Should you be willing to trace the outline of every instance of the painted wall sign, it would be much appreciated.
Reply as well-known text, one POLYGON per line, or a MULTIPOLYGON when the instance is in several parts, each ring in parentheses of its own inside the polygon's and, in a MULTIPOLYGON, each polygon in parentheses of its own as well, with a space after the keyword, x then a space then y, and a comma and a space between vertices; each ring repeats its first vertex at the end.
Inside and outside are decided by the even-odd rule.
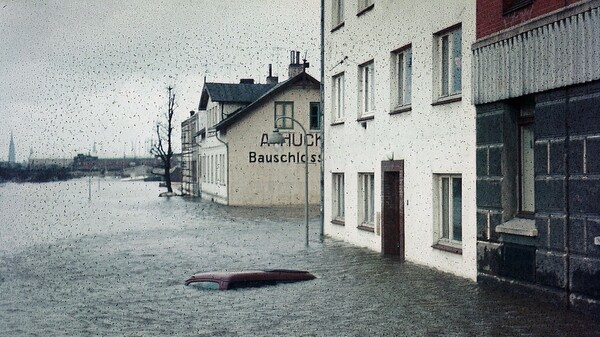
MULTIPOLYGON (((294 146, 298 147, 300 146, 304 146, 304 142, 306 137, 307 146, 311 147, 312 146, 319 147, 321 142, 321 134, 314 134, 308 133, 305 138, 303 133, 283 133, 282 131, 282 135, 285 140, 283 146, 287 146, 290 147, 294 146)), ((260 146, 269 146, 272 144, 268 144, 268 140, 269 136, 267 133, 263 133, 260 142, 260 146)))
MULTIPOLYGON (((282 154, 258 154, 257 152, 251 151, 249 154, 249 163, 304 163, 306 160, 306 155, 300 152, 292 153, 294 152, 289 152, 282 154)), ((309 154, 309 163, 316 163, 321 161, 321 157, 320 154, 309 154)))
MULTIPOLYGON (((303 151, 296 149, 296 151, 288 151, 284 153, 271 153, 275 151, 268 142, 269 135, 267 133, 263 133, 260 140, 260 147, 268 147, 260 153, 251 150, 248 154, 248 159, 249 163, 303 163, 307 160, 306 155, 303 151)), ((283 133, 284 141, 282 147, 304 147, 305 142, 308 147, 319 147, 321 143, 321 134, 308 134, 304 138, 304 134, 298 133, 283 133)), ((308 154, 308 163, 317 163, 321 161, 321 154, 308 154)))

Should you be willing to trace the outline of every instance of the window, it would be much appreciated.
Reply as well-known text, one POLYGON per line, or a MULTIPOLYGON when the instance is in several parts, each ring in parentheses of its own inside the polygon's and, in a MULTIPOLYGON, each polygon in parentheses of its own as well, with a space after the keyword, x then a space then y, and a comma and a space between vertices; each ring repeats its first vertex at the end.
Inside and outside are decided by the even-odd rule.
POLYGON ((332 27, 335 28, 341 25, 344 21, 344 0, 333 0, 332 17, 332 27))
POLYGON ((215 155, 215 183, 217 184, 224 185, 225 183, 225 167, 224 154, 217 154, 219 155, 215 155))
POLYGON ((393 107, 399 107, 406 106, 411 104, 411 95, 412 87, 411 89, 412 75, 412 49, 410 45, 393 53, 393 62, 392 67, 393 71, 392 78, 392 95, 393 101, 392 103, 393 107))
POLYGON ((374 173, 359 173, 359 219, 360 221, 359 226, 374 227, 374 214, 375 216, 374 207, 374 173))
POLYGON ((222 178, 221 181, 222 185, 226 185, 227 184, 227 180, 225 164, 225 154, 221 154, 221 174, 222 178))
POLYGON ((215 168, 216 164, 215 161, 215 157, 216 156, 212 155, 210 157, 210 183, 213 184, 215 183, 215 168))
POLYGON ((200 163, 198 171, 198 176, 200 177, 201 181, 202 182, 206 181, 206 156, 204 156, 200 155, 199 157, 198 155, 198 160, 200 163))
POLYGON ((533 3, 533 0, 504 0, 502 1, 503 5, 503 14, 507 14, 527 6, 533 3))
POLYGON ((535 196, 534 192, 535 188, 534 173, 534 109, 533 104, 523 104, 520 109, 518 121, 518 143, 519 158, 518 181, 519 195, 518 193, 519 209, 519 213, 524 214, 531 214, 535 212, 535 196))
POLYGON ((208 169, 207 160, 207 156, 205 155, 204 154, 201 158, 201 174, 202 180, 203 182, 207 182, 207 173, 208 169))
POLYGON ((343 121, 344 115, 344 104, 345 100, 344 93, 344 72, 333 77, 332 81, 333 83, 332 88, 333 86, 332 99, 332 110, 333 114, 332 119, 335 122, 343 121))
POLYGON ((208 183, 212 183, 213 181, 212 175, 213 173, 213 157, 214 156, 210 155, 207 157, 209 158, 208 165, 208 177, 207 181, 208 183))
POLYGON ((434 49, 436 52, 436 63, 437 69, 436 73, 437 83, 436 87, 438 92, 437 96, 440 98, 461 94, 462 58, 462 33, 460 25, 458 28, 450 29, 436 35, 435 41, 437 45, 434 49))
POLYGON ((310 120, 309 122, 311 131, 312 130, 320 130, 321 126, 321 122, 320 103, 318 102, 311 102, 309 106, 310 116, 309 115, 310 120))
POLYGON ((219 122, 218 107, 219 106, 215 106, 213 107, 207 111, 207 123, 210 128, 219 122))
POLYGON ((275 102, 275 110, 274 114, 275 128, 284 129, 293 129, 293 121, 291 118, 293 118, 293 102, 275 102), (280 118, 282 117, 290 117, 290 118, 280 118))
POLYGON ((462 179, 460 175, 436 175, 437 192, 436 197, 437 201, 436 206, 437 218, 435 232, 437 243, 441 245, 460 246, 462 239, 462 179))
POLYGON ((366 10, 369 6, 373 5, 374 1, 375 0, 358 0, 358 9, 359 15, 361 11, 366 10))
POLYGON ((374 61, 369 62, 359 66, 359 83, 360 111, 359 116, 363 116, 372 114, 374 109, 374 97, 375 99, 374 90, 375 89, 374 82, 374 61))
POLYGON ((344 177, 344 173, 333 173, 333 208, 332 206, 333 213, 333 220, 336 220, 340 222, 344 222, 345 212, 345 196, 344 177))

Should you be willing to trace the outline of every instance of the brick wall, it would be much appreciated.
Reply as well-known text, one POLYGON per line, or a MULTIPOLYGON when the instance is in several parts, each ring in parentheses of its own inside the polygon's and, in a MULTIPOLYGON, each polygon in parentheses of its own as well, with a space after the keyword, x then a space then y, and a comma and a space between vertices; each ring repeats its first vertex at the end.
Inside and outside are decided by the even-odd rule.
POLYGON ((528 21, 561 8, 563 8, 577 2, 581 2, 586 0, 534 0, 532 4, 520 9, 503 15, 503 0, 477 0, 476 7, 476 34, 477 40, 500 31, 528 21))

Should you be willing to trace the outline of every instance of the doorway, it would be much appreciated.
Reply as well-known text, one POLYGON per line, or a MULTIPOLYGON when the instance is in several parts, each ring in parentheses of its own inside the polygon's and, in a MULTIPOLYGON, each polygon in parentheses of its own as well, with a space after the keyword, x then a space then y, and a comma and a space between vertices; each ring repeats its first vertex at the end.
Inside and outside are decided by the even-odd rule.
POLYGON ((382 161, 382 223, 381 227, 382 243, 382 253, 385 255, 397 256, 404 261, 405 253, 404 209, 404 160, 398 161, 382 161))

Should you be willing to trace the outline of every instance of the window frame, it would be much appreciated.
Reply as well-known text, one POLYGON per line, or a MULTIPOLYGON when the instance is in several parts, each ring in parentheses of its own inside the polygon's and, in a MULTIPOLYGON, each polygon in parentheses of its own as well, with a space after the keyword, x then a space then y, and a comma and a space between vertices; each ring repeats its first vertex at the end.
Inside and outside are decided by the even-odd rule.
POLYGON ((371 60, 359 65, 358 77, 359 109, 359 118, 373 116, 375 109, 375 88, 376 90, 375 81, 375 63, 373 58, 371 60))
POLYGON ((517 180, 518 189, 517 194, 517 216, 525 218, 533 218, 535 213, 535 130, 534 115, 535 113, 533 104, 525 104, 525 103, 520 106, 517 121, 517 147, 518 157, 517 180), (531 137, 530 142, 531 148, 528 158, 524 158, 524 141, 523 132, 530 127, 531 137), (526 183, 532 187, 530 191, 531 195, 528 199, 531 199, 531 209, 524 209, 525 190, 524 190, 526 183), (531 176, 525 177, 523 173, 524 165, 528 164, 531 176), (527 177, 527 183, 525 180, 527 177))
POLYGON ((201 180, 201 182, 206 182, 206 175, 207 169, 206 165, 207 159, 206 154, 201 154, 200 156, 199 154, 200 166, 199 164, 200 168, 199 176, 201 180))
POLYGON ((277 122, 277 119, 282 116, 294 118, 294 101, 274 101, 274 128, 281 130, 290 130, 294 129, 294 123, 292 119, 286 118, 282 119, 277 122), (283 107, 283 114, 278 114, 278 106, 283 107), (291 107, 291 114, 286 114, 286 107, 291 107))
POLYGON ((462 183, 462 174, 434 174, 435 186, 434 193, 435 200, 434 207, 435 216, 434 233, 434 243, 432 247, 456 253, 462 254, 463 230, 463 209, 464 205, 462 192, 463 188, 462 183), (460 180, 460 200, 459 215, 460 223, 458 226, 460 228, 459 239, 455 239, 455 230, 457 226, 453 221, 457 220, 454 213, 455 209, 454 204, 455 188, 455 180, 460 180), (448 182, 446 190, 444 184, 444 179, 447 179, 448 182))
POLYGON ((332 77, 332 119, 333 123, 342 123, 345 119, 345 74, 346 73, 342 72, 332 77))
POLYGON ((321 115, 320 102, 310 102, 309 105, 309 129, 315 131, 320 131, 321 129, 322 117, 321 115), (316 116, 313 115, 313 109, 315 106, 317 110, 316 112, 316 116), (316 117, 316 125, 315 127, 314 123, 316 117))
POLYGON ((331 16, 332 22, 332 31, 344 25, 345 19, 345 7, 344 0, 333 0, 332 3, 332 18, 331 16))
POLYGON ((343 225, 345 222, 345 178, 344 173, 340 172, 332 173, 332 222, 343 225))
POLYGON ((226 187, 227 183, 226 166, 225 154, 219 154, 219 164, 220 162, 219 169, 219 184, 226 187))
POLYGON ((359 16, 368 11, 374 7, 374 0, 358 0, 357 3, 357 16, 359 16))
POLYGON ((502 0, 502 15, 506 15, 533 4, 534 0, 502 0))
POLYGON ((462 46, 463 42, 462 35, 462 24, 455 25, 434 34, 434 70, 435 68, 434 85, 434 101, 444 103, 449 100, 453 101, 460 100, 462 93, 462 77, 463 73, 462 65, 463 53, 462 46))
POLYGON ((358 223, 358 228, 374 229, 375 223, 375 176, 373 172, 360 172, 358 175, 358 208, 359 212, 358 223))
POLYGON ((390 97, 392 98, 391 107, 391 112, 401 112, 411 107, 412 101, 412 44, 408 44, 392 52, 391 63, 391 87, 392 91, 390 97))

